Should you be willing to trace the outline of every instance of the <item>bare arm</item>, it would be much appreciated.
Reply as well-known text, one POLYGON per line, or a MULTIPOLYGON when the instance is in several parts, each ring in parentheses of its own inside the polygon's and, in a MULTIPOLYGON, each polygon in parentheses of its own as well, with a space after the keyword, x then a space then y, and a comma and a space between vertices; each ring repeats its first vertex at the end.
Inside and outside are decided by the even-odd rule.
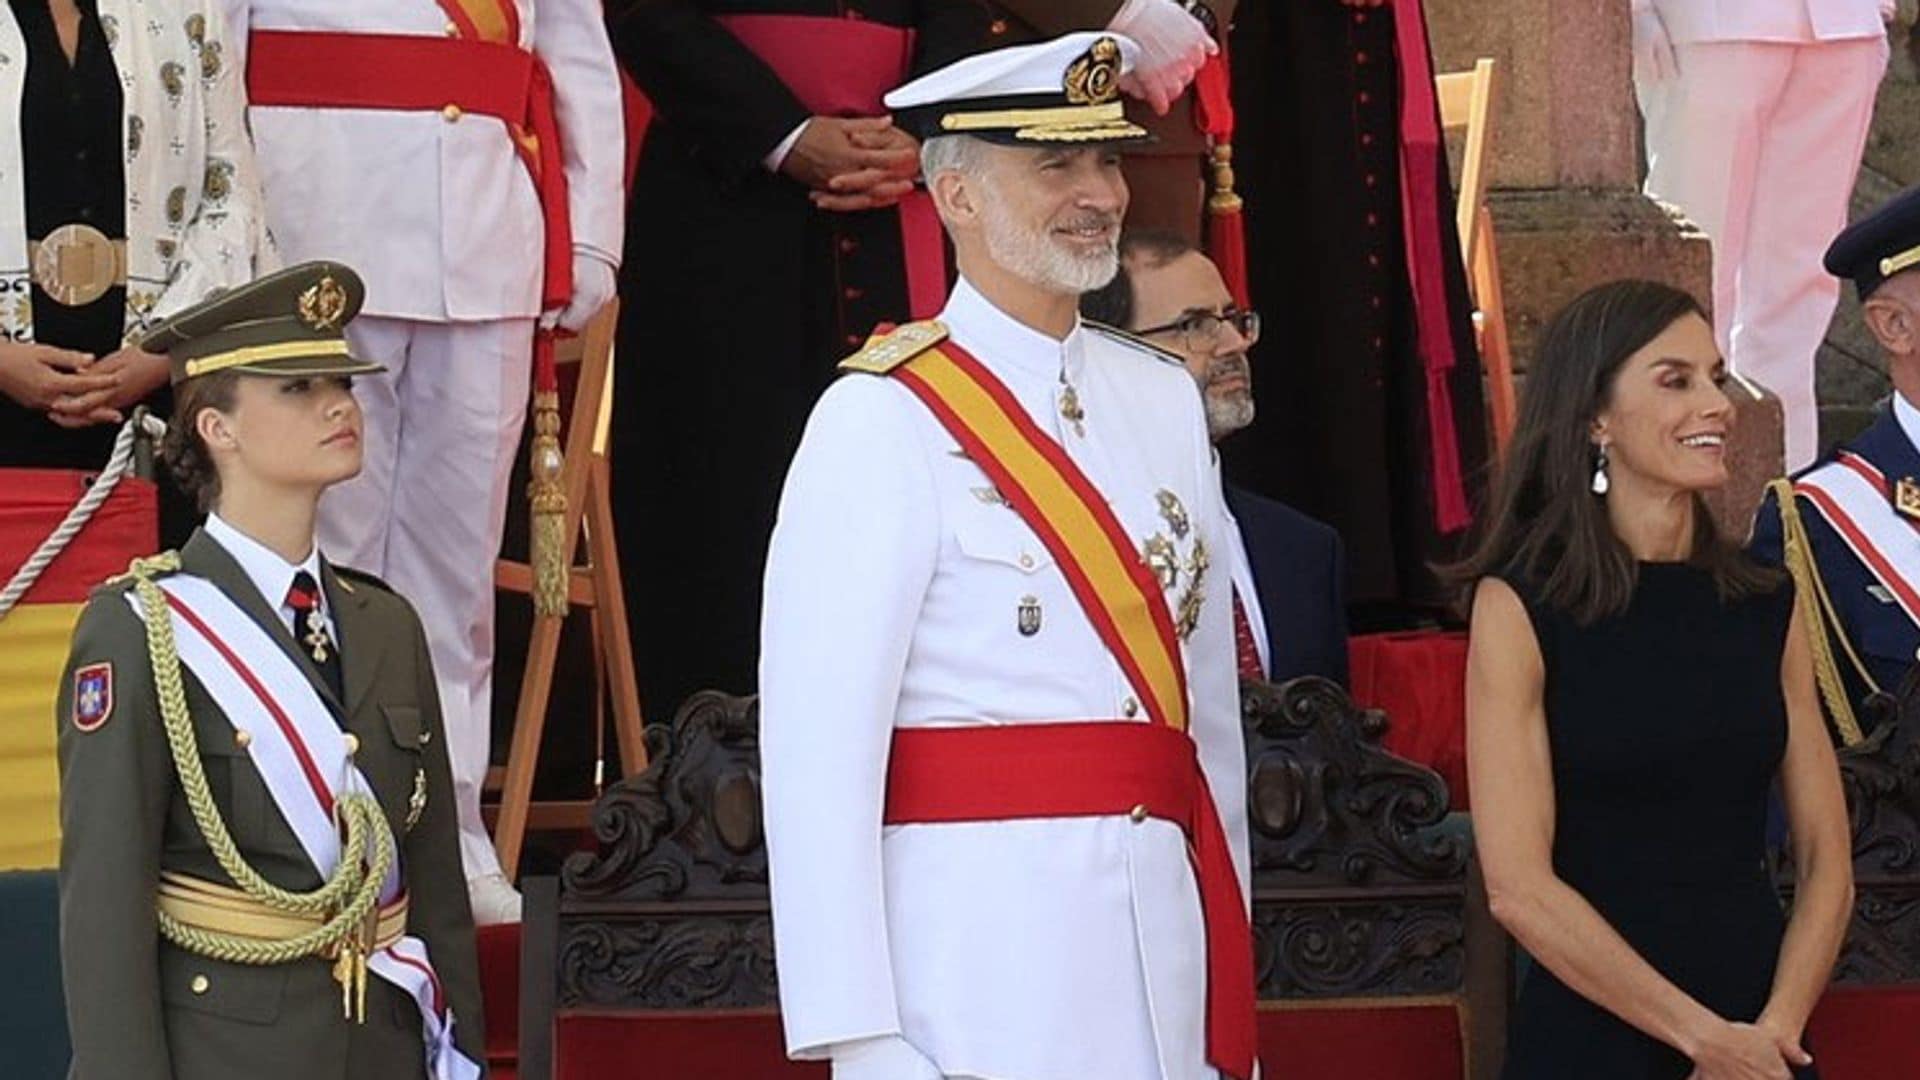
POLYGON ((1685 1053, 1701 1067, 1699 1077, 1786 1078, 1789 1074, 1771 1038, 1751 1026, 1727 1023, 1652 968, 1581 894, 1558 877, 1552 865, 1555 807, 1544 697, 1544 662, 1526 610, 1510 585, 1490 577, 1479 582, 1472 611, 1467 681, 1467 751, 1475 833, 1494 917, 1542 964, 1570 988, 1640 1030, 1685 1053))
POLYGON ((1851 838, 1837 763, 1820 709, 1805 625, 1796 606, 1782 656, 1782 687, 1789 718, 1788 744, 1780 772, 1795 859, 1796 886, 1793 910, 1781 948, 1770 999, 1757 1022, 1796 1048, 1809 1014, 1825 987, 1847 927, 1853 902, 1851 838))

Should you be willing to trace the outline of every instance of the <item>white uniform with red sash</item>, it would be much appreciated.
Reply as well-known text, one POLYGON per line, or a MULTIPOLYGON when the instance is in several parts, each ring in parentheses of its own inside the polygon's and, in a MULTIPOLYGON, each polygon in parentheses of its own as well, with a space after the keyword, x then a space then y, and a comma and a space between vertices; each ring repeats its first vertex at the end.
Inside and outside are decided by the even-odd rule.
MULTIPOLYGON (((371 795, 373 789, 353 761, 337 721, 311 681, 266 631, 212 582, 186 574, 173 574, 158 582, 167 599, 178 657, 245 739, 241 744, 264 780, 275 805, 323 880, 332 875, 342 853, 335 816, 335 799, 351 791, 371 795)), ((369 975, 388 981, 414 1000, 420 1012, 426 1073, 433 1080, 477 1080, 482 1070, 454 1044, 454 1020, 424 941, 404 935, 367 959, 369 975)), ((382 907, 398 903, 404 888, 404 868, 396 860, 379 896, 382 907)), ((126 600, 143 620, 147 617, 137 593, 127 592, 126 600)))
POLYGON ((345 563, 377 574, 417 603, 427 632, 445 713, 468 873, 475 877, 498 869, 479 812, 479 788, 489 761, 494 561, 498 554, 512 464, 527 408, 535 317, 566 302, 569 259, 583 255, 617 267, 622 240, 624 133, 618 77, 597 0, 226 0, 235 36, 263 61, 250 69, 251 119, 273 235, 289 261, 329 257, 352 265, 367 283, 366 307, 347 332, 356 354, 389 370, 361 381, 357 391, 367 418, 365 468, 358 479, 331 490, 321 504, 321 539, 345 563), (550 78, 551 111, 537 108, 550 78))
MULTIPOLYGON (((1196 865, 1211 828, 1230 896, 1239 922, 1214 911, 1216 940, 1244 934, 1248 878, 1244 767, 1226 566, 1229 543, 1199 397, 1184 371, 1084 327, 1058 342, 1013 321, 961 281, 941 316, 957 353, 1005 392, 1001 404, 1058 449, 1117 532, 1155 590, 1172 639, 1172 666, 1158 666, 1146 644, 1124 661, 1075 594, 1083 585, 1013 505, 1022 497, 962 452, 961 442, 905 377, 843 377, 816 407, 788 479, 768 562, 760 685, 767 830, 782 1008, 790 1054, 817 1059, 864 1038, 901 1035, 948 1076, 1057 1080, 1195 1080, 1210 1077, 1209 932, 1196 865), (1101 747, 1125 745, 1142 775, 1084 780, 1106 762, 1101 747), (1005 811, 1057 785, 1059 806, 981 816, 997 798, 1005 811), (1138 810, 1076 798, 1095 791, 1139 790, 1138 810)), ((942 381, 954 374, 910 364, 903 371, 942 381)), ((1132 571, 1116 562, 1108 587, 1132 571)))

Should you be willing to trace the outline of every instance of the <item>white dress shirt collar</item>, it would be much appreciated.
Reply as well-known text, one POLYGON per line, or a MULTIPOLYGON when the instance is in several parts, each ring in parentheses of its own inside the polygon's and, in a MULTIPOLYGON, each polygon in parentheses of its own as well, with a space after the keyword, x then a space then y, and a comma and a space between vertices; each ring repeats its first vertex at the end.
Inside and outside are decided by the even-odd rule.
MULTIPOLYGON (((306 558, 298 564, 290 563, 277 553, 223 520, 217 513, 209 513, 203 530, 231 555, 260 594, 288 626, 292 627, 292 610, 285 602, 297 573, 304 570, 318 583, 322 580, 318 544, 312 545, 306 558)), ((332 620, 323 588, 319 603, 320 610, 330 627, 332 620)))
POLYGON ((997 307, 961 275, 940 317, 958 344, 986 364, 997 369, 1009 368, 1050 379, 1077 380, 1085 361, 1087 331, 1076 313, 1074 327, 1064 339, 1055 339, 1024 324, 997 307))
POLYGON ((1896 390, 1893 395, 1893 412, 1898 423, 1909 442, 1916 450, 1920 452, 1920 410, 1896 390))

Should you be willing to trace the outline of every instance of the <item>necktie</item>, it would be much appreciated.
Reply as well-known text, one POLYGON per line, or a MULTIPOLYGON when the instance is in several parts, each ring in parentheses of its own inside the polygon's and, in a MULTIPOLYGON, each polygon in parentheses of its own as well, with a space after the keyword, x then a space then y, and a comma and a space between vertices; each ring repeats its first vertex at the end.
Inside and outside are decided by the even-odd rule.
POLYGON ((1237 589, 1232 594, 1236 656, 1239 676, 1243 679, 1264 680, 1266 675, 1262 665, 1250 621, 1237 589))
POLYGON ((302 569, 295 576, 284 603, 294 612, 293 632, 302 652, 315 663, 327 685, 338 699, 342 695, 342 679, 338 650, 327 632, 325 621, 320 611, 320 588, 311 574, 302 569))

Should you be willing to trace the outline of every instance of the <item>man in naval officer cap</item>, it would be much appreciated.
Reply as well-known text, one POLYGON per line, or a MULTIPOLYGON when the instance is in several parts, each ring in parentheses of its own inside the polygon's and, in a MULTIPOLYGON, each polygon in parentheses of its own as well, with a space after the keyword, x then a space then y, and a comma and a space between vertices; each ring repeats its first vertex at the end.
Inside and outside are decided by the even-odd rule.
POLYGON ((789 473, 769 554, 761 663, 761 732, 775 935, 788 1052, 796 1058, 831 1059, 837 1080, 1017 1077, 1027 1080, 1248 1078, 1254 1067, 1245 782, 1225 556, 1229 547, 1201 401, 1190 377, 1156 350, 1078 318, 1078 298, 1117 272, 1116 242, 1128 199, 1118 148, 1145 135, 1124 118, 1117 90, 1136 49, 1116 34, 1086 33, 973 56, 899 88, 885 102, 923 142, 923 174, 956 252, 959 278, 939 318, 882 333, 841 365, 847 372, 819 401, 789 473))
POLYGON ((1841 233, 1825 252, 1826 271, 1853 282, 1861 302, 1863 320, 1882 349, 1893 388, 1891 400, 1866 431, 1790 481, 1776 480, 1756 520, 1753 552, 1770 562, 1783 562, 1794 576, 1807 627, 1816 628, 1811 643, 1828 718, 1840 743, 1850 744, 1891 728, 1893 697, 1920 649, 1920 187, 1907 190, 1841 233))

